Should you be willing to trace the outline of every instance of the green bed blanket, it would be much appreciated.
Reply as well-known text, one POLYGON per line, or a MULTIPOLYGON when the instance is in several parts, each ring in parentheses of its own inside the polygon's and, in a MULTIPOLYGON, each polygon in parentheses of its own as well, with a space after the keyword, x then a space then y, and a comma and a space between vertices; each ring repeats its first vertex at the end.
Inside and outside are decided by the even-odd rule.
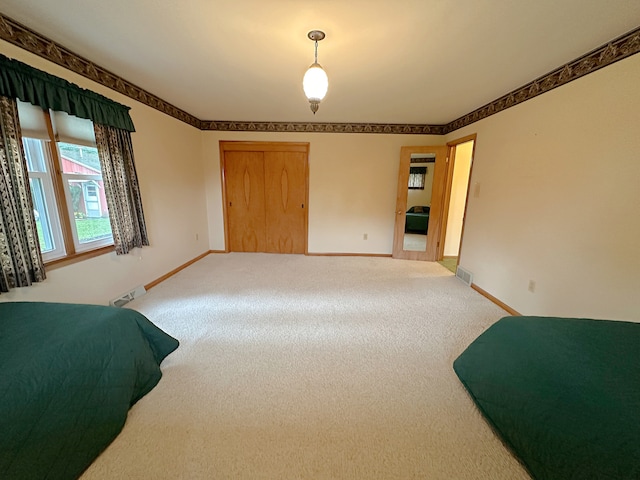
POLYGON ((640 480, 640 324, 630 322, 540 317, 506 317, 497 322, 476 339, 454 362, 454 369, 480 410, 499 435, 537 480, 625 480, 640 480))
POLYGON ((122 308, 87 305, 27 302, 0 303, 0 479, 76 479, 120 432, 124 425, 129 408, 155 386, 162 376, 159 365, 166 356, 178 347, 178 341, 166 334, 138 312, 122 308))

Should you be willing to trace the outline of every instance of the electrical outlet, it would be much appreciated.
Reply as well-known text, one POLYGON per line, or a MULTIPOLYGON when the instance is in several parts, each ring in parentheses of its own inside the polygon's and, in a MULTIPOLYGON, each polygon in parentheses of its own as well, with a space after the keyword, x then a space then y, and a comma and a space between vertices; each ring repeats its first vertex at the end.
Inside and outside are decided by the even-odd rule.
POLYGON ((528 291, 534 293, 536 288, 536 282, 533 280, 529 280, 528 289, 528 291))
POLYGON ((368 233, 364 233, 363 235, 363 239, 366 240, 368 240, 368 233))

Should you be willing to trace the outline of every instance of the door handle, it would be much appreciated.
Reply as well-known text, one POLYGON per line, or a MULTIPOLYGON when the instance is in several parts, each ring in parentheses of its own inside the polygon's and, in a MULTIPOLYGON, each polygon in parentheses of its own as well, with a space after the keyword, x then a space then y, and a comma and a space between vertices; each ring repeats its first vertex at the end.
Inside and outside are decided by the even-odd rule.
POLYGON ((402 211, 399 210, 398 212, 397 210, 397 214, 400 215, 402 214, 402 211))

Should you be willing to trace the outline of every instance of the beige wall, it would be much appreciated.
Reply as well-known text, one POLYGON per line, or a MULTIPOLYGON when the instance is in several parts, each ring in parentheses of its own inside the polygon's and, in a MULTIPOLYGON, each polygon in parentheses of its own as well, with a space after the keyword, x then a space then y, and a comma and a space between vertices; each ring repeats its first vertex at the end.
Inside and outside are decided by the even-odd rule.
POLYGON ((117 256, 113 253, 80 262, 73 265, 48 271, 46 281, 27 288, 15 289, 0 295, 0 301, 52 301, 107 304, 108 300, 135 287, 152 281, 208 250, 209 246, 202 158, 201 132, 179 121, 5 42, 0 40, 0 53, 66 79, 131 107, 131 115, 137 130, 132 137, 148 232, 151 245, 124 256, 117 256))
POLYGON ((447 225, 445 239, 444 256, 458 256, 461 236, 466 198, 473 151, 474 141, 469 141, 456 146, 454 167, 450 200, 447 221, 447 225))
POLYGON ((442 136, 418 135, 391 135, 363 134, 204 132, 203 148, 207 186, 207 207, 209 218, 209 233, 211 250, 224 250, 219 140, 310 142, 309 173, 309 231, 308 248, 310 253, 354 253, 391 254, 392 250, 395 215, 396 192, 400 150, 401 146, 414 145, 418 146, 444 144, 442 136), (368 240, 363 239, 364 233, 368 233, 368 240))
POLYGON ((640 75, 639 54, 446 136, 342 134, 202 132, 0 40, 0 52, 131 106, 137 132, 132 135, 151 245, 128 256, 105 255, 49 272, 46 282, 0 295, 0 300, 40 300, 101 303, 140 284, 148 283, 209 249, 224 250, 224 238, 218 140, 248 140, 310 142, 309 252, 391 254, 400 146, 441 144, 474 133, 478 134, 467 216, 460 263, 474 273, 474 283, 523 314, 578 316, 637 320, 640 316, 640 305, 637 301, 640 233, 639 209, 640 137, 636 134, 640 104, 637 86, 640 75), (536 282, 535 293, 527 290, 530 279, 536 282))
POLYGON ((638 300, 640 257, 640 93, 640 55, 635 55, 545 94, 448 135, 448 141, 473 133, 478 133, 460 264, 474 273, 474 283, 521 313, 526 314, 640 320, 640 304, 638 300), (527 291, 530 279, 536 282, 535 293, 527 291), (479 185, 479 196, 474 196, 479 185))

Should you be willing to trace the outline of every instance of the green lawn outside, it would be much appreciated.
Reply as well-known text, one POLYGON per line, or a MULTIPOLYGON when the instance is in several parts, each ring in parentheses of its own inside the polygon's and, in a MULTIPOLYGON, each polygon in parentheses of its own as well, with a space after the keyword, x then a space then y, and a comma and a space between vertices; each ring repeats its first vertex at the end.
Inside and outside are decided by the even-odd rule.
POLYGON ((109 218, 87 218, 83 219, 75 219, 79 241, 83 243, 108 237, 112 235, 109 218))
POLYGON ((42 227, 40 219, 36 220, 36 225, 39 242, 40 246, 41 252, 43 252, 47 251, 47 249, 43 239, 42 227))
MULTIPOLYGON (((112 235, 109 218, 87 218, 85 219, 75 219, 79 239, 81 243, 85 243, 91 241, 106 238, 112 235)), ((48 250, 43 240, 43 237, 41 221, 36 219, 36 224, 41 251, 46 251, 48 250)))

